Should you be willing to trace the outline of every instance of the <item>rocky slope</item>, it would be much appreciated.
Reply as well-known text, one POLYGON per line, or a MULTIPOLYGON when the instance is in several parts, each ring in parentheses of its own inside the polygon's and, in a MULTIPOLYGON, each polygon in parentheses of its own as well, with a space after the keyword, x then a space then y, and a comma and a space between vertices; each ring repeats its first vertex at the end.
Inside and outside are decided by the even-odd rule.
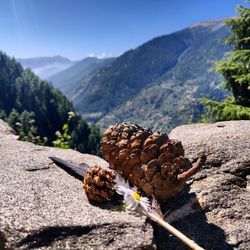
MULTIPOLYGON (((98 164, 106 167, 106 162, 95 156, 80 154, 72 150, 64 150, 38 146, 25 142, 17 141, 16 137, 6 124, 0 120, 0 249, 8 248, 23 249, 31 248, 42 249, 149 249, 153 235, 151 227, 147 227, 145 233, 141 229, 144 219, 135 217, 124 212, 113 211, 109 209, 110 205, 98 206, 89 203, 81 189, 81 183, 53 164, 47 157, 53 155, 80 163, 85 162, 91 165, 98 164)), ((203 169, 190 180, 185 190, 174 198, 161 205, 167 212, 167 220, 206 249, 249 249, 250 242, 250 211, 249 207, 250 197, 250 121, 232 121, 213 124, 199 124, 182 126, 175 129, 170 133, 170 138, 176 138, 182 141, 188 157, 194 160, 200 154, 205 153, 209 159, 203 169), (186 216, 178 220, 178 209, 186 205, 186 216), (188 209, 187 204, 191 204, 188 209)), ((154 237, 159 249, 187 249, 173 237, 169 236, 161 229, 154 225, 154 237)))

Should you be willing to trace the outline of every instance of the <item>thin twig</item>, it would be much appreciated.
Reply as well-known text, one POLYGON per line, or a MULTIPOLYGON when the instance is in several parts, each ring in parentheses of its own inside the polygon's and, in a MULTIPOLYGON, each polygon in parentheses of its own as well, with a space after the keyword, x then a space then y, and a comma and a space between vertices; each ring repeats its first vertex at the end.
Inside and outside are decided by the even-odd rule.
POLYGON ((150 212, 148 212, 144 211, 144 213, 147 217, 156 222, 164 228, 173 235, 177 237, 179 239, 185 244, 192 249, 197 250, 203 250, 205 249, 201 247, 196 243, 192 240, 190 239, 182 233, 165 221, 160 217, 160 215, 150 212))

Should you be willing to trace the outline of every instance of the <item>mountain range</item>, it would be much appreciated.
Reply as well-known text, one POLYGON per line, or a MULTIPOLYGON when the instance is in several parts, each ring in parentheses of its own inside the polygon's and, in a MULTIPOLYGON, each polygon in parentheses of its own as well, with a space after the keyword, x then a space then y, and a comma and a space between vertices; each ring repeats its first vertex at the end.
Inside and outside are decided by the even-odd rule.
POLYGON ((128 51, 115 59, 110 63, 86 76, 74 94, 69 96, 73 102, 76 109, 87 121, 95 123, 104 128, 108 127, 111 124, 127 121, 135 122, 143 126, 158 130, 168 131, 178 125, 194 122, 198 120, 202 111, 202 106, 199 102, 199 98, 204 97, 220 100, 224 98, 225 92, 218 87, 220 82, 219 77, 210 70, 216 60, 222 59, 231 48, 223 44, 223 40, 230 35, 228 27, 224 25, 223 21, 211 21, 195 24, 180 31, 171 34, 158 37, 151 40, 134 49, 128 51))
POLYGON ((76 61, 72 61, 67 58, 60 56, 54 56, 52 57, 45 57, 25 58, 21 58, 17 59, 18 63, 19 61, 23 67, 32 69, 32 71, 42 79, 47 79, 51 76, 71 66, 76 63, 76 61))
POLYGON ((106 128, 111 124, 128 121, 137 123, 142 126, 149 127, 155 130, 162 130, 167 132, 175 126, 198 121, 203 108, 199 100, 202 96, 221 101, 225 95, 225 91, 219 87, 221 80, 211 69, 216 61, 222 59, 231 48, 222 41, 230 35, 229 28, 221 21, 209 21, 194 24, 182 30, 155 38, 134 49, 128 51, 116 58, 101 59, 95 58, 86 58, 77 62, 66 60, 71 65, 57 73, 47 78, 51 83, 62 91, 73 103, 76 109, 88 122, 97 124, 102 128, 106 128))

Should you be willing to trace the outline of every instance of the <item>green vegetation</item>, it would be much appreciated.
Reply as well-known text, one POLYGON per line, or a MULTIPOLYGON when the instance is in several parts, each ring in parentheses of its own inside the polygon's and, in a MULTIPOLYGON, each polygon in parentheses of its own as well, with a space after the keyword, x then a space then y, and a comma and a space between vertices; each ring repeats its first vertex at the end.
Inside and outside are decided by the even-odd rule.
POLYGON ((69 149, 70 147, 70 145, 69 145, 71 137, 69 133, 69 123, 71 119, 75 116, 75 113, 73 112, 69 112, 68 114, 68 118, 67 123, 64 124, 62 128, 62 132, 58 131, 57 130, 55 134, 57 138, 54 142, 53 140, 53 145, 56 147, 65 149, 69 149))
MULTIPOLYGON (((250 8, 239 6, 238 9, 238 16, 227 20, 225 23, 231 27, 231 36, 226 41, 227 44, 233 44, 234 51, 230 52, 225 60, 218 61, 215 66, 215 71, 221 75, 224 79, 223 86, 227 89, 232 92, 233 97, 229 97, 223 102, 216 102, 207 99, 203 99, 202 102, 206 107, 206 112, 203 118, 206 121, 213 121, 250 119, 250 27, 250 8)), ((246 2, 250 3, 249 0, 246 2)))
POLYGON ((21 65, 0 51, 0 86, 1 90, 0 95, 0 117, 8 122, 18 134, 22 140, 31 141, 38 144, 49 145, 58 138, 58 132, 56 137, 56 131, 59 131, 63 128, 63 135, 65 138, 64 144, 81 152, 90 153, 97 153, 97 146, 92 144, 93 138, 99 143, 100 136, 96 131, 96 127, 90 127, 78 114, 68 120, 68 113, 74 110, 72 105, 62 93, 47 82, 39 79, 34 73, 29 70, 24 70, 21 65))
POLYGON ((100 147, 101 135, 100 129, 96 126, 94 125, 89 127, 81 118, 81 117, 77 115, 73 112, 69 112, 68 114, 68 118, 67 123, 63 124, 62 131, 56 131, 56 135, 57 139, 53 141, 53 145, 56 147, 62 148, 64 149, 73 148, 81 152, 87 152, 91 154, 96 154, 100 156, 101 154, 99 150, 100 147), (81 138, 87 138, 87 140, 83 141, 82 142, 81 138), (69 132, 72 131, 72 133, 69 132))

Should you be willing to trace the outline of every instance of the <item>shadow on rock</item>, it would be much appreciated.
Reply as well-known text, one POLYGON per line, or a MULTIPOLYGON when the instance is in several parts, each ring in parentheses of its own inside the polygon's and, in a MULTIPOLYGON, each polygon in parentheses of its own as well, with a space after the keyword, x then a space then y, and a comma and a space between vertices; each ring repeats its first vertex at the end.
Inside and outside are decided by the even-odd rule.
POLYGON ((94 206, 98 207, 102 209, 113 211, 122 211, 124 209, 123 206, 123 196, 120 195, 116 193, 117 194, 114 194, 111 200, 103 203, 99 203, 94 201, 90 201, 89 199, 89 203, 94 206))
POLYGON ((34 232, 34 233, 29 235, 25 238, 17 243, 15 247, 25 247, 25 249, 31 249, 50 246, 52 243, 56 241, 65 239, 65 238, 74 236, 76 237, 80 237, 87 234, 93 230, 97 228, 97 226, 85 226, 87 227, 79 226, 58 226, 56 227, 47 227, 38 231, 34 232))
MULTIPOLYGON (((161 204, 161 208, 164 213, 171 215, 171 211, 175 211, 180 208, 186 205, 190 200, 195 201, 194 205, 189 212, 189 214, 183 218, 170 223, 188 237, 193 240, 198 244, 205 249, 222 250, 230 250, 234 248, 225 241, 226 237, 223 229, 219 227, 214 224, 207 222, 205 211, 201 207, 199 201, 194 193, 189 193, 189 188, 186 188, 181 194, 173 198, 167 202, 161 204)), ((165 229, 162 228, 154 223, 153 222, 155 244, 157 245, 158 249, 179 250, 185 250, 190 248, 185 246, 176 238, 168 234, 165 229)))
POLYGON ((5 239, 4 233, 0 231, 0 249, 5 249, 6 237, 5 239))

